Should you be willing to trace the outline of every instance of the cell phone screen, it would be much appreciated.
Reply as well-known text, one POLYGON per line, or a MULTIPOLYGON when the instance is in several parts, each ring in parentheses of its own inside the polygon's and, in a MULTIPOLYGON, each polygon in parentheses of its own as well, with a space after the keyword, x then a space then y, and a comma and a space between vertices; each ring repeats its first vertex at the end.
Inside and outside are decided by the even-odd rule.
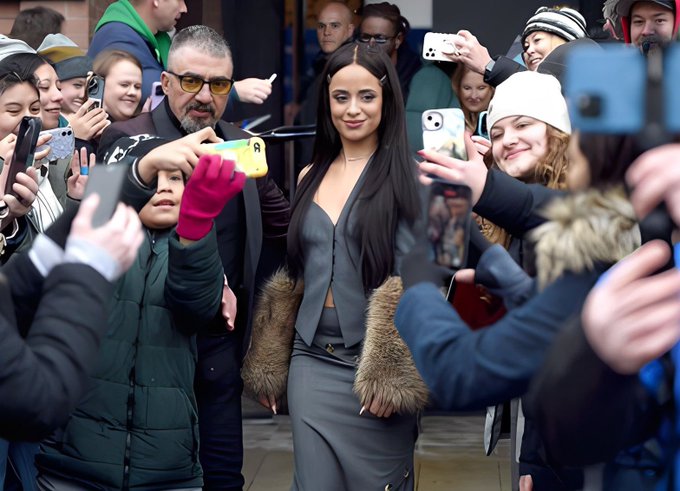
POLYGON ((468 186, 461 184, 455 184, 439 180, 434 180, 430 187, 430 195, 427 208, 427 234, 430 245, 430 259, 441 266, 453 270, 464 268, 467 260, 471 214, 472 208, 471 191, 468 186))

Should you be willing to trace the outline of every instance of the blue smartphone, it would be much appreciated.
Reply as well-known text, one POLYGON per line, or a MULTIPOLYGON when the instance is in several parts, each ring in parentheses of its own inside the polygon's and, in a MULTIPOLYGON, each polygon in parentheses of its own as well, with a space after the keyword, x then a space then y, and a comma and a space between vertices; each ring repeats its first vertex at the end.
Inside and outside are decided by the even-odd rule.
POLYGON ((563 83, 563 91, 568 104, 572 127, 583 132, 615 134, 627 134, 636 133, 642 130, 645 120, 646 61, 638 49, 627 46, 612 45, 602 47, 584 46, 572 49, 567 58, 567 67, 563 83))
POLYGON ((490 139, 488 131, 487 122, 488 111, 484 110, 486 111, 481 111, 478 115, 477 127, 473 135, 480 136, 490 141, 490 139))

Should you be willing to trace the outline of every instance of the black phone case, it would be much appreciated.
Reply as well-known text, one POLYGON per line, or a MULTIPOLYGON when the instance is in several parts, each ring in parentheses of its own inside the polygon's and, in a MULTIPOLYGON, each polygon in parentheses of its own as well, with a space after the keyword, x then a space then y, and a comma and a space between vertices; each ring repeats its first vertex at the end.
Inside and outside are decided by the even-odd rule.
POLYGON ((9 194, 16 195, 11 188, 16 179, 17 174, 24 171, 33 163, 36 146, 42 124, 40 118, 24 116, 18 130, 17 138, 12 158, 9 164, 9 169, 5 186, 4 194, 9 194))

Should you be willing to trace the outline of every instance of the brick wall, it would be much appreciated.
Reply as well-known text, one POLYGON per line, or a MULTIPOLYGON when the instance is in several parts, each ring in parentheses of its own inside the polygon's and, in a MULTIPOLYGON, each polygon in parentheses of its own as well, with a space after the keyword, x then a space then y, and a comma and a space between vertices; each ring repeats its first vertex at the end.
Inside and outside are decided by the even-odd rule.
POLYGON ((61 13, 66 19, 62 32, 85 50, 89 45, 90 34, 102 11, 114 0, 67 0, 49 1, 27 0, 0 0, 0 33, 8 34, 19 10, 39 6, 49 7, 61 13))

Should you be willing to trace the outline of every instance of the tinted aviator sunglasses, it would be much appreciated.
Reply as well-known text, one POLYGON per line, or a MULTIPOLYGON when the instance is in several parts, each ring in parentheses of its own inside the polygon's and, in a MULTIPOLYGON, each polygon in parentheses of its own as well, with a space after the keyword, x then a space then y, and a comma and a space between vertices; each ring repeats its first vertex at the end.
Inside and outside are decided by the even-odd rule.
POLYGON ((168 71, 166 72, 178 78, 180 83, 180 87, 187 93, 199 93, 205 84, 209 85, 210 92, 215 95, 219 95, 221 96, 229 94, 234 82, 234 79, 225 78, 221 78, 210 80, 205 80, 193 75, 182 75, 168 71))

